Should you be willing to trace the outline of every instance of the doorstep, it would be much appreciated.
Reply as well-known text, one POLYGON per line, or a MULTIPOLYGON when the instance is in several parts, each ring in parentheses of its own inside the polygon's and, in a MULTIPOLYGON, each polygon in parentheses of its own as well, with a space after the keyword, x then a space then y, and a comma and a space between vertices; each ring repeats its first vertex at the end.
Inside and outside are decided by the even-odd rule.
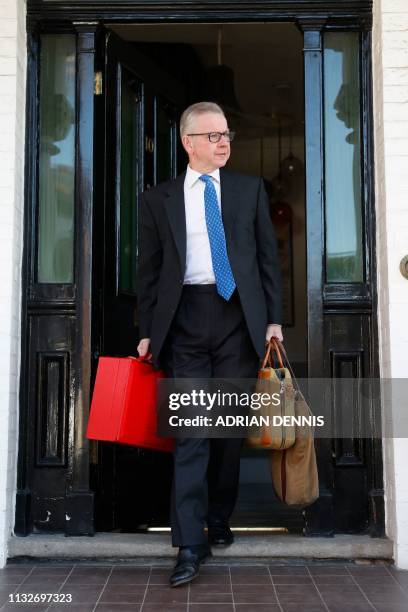
MULTIPOLYGON (((34 534, 24 537, 12 536, 8 542, 8 559, 16 558, 61 559, 136 560, 140 558, 169 558, 175 556, 177 549, 172 547, 169 534, 150 534, 100 533, 90 536, 67 537, 62 534, 34 534)), ((304 537, 300 535, 283 534, 249 535, 235 535, 235 544, 225 548, 213 547, 214 561, 226 559, 231 560, 243 558, 296 559, 376 559, 391 560, 393 556, 393 542, 387 538, 372 538, 367 535, 337 535, 331 538, 315 537, 304 537)))

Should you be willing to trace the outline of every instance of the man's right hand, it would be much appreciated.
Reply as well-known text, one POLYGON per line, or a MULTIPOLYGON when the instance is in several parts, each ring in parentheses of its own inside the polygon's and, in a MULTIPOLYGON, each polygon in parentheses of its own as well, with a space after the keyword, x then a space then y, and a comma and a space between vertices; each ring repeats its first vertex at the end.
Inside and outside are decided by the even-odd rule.
POLYGON ((139 357, 144 357, 149 353, 150 339, 151 338, 145 338, 141 339, 137 347, 137 350, 139 354, 139 357))

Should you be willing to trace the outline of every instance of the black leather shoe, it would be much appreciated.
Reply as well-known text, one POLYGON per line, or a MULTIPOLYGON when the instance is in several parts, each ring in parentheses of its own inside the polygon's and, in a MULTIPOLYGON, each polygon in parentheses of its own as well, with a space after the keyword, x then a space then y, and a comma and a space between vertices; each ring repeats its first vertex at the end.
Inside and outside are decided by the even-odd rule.
POLYGON ((208 525, 208 538, 209 544, 217 546, 228 546, 232 544, 234 540, 234 536, 228 524, 220 522, 221 523, 212 523, 208 525))
POLYGON ((189 582, 198 576, 200 563, 204 562, 207 557, 211 556, 211 548, 206 544, 187 547, 180 547, 176 564, 169 580, 171 586, 175 587, 185 583, 189 582))

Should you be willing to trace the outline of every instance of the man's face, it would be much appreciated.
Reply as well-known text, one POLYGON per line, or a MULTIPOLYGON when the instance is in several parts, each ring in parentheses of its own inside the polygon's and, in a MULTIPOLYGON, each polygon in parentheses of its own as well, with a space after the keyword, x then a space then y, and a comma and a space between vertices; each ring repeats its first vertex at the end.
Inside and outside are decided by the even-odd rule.
MULTIPOLYGON (((189 157, 189 164, 193 169, 203 173, 211 172, 218 168, 224 167, 230 156, 230 142, 224 137, 217 143, 209 142, 208 135, 192 136, 183 135, 182 143, 189 157)), ((220 114, 211 112, 197 116, 188 132, 196 134, 198 133, 221 132, 228 131, 228 125, 224 116, 220 114)))

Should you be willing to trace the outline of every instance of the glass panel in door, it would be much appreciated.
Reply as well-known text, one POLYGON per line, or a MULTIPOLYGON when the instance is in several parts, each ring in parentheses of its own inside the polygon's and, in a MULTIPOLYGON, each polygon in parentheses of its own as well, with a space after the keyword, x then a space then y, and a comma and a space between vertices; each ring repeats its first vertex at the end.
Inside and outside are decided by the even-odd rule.
POLYGON ((121 85, 120 142, 120 215, 119 282, 119 292, 135 294, 136 290, 137 235, 137 200, 139 189, 140 162, 139 157, 140 121, 140 96, 137 83, 127 75, 126 71, 121 70, 121 85))
POLYGON ((156 136, 155 149, 155 185, 163 181, 168 180, 174 177, 175 163, 175 131, 176 125, 170 105, 164 101, 160 96, 155 96, 155 132, 156 136))
POLYGON ((74 212, 75 164, 75 114, 76 60, 75 35, 42 35, 41 40, 40 69, 40 98, 39 159, 39 195, 37 280, 41 283, 73 283, 74 212))
POLYGON ((363 282, 362 195, 361 182, 360 100, 359 32, 342 32, 340 33, 325 33, 324 38, 324 125, 325 151, 325 206, 326 228, 326 279, 327 283, 340 282, 363 282))

